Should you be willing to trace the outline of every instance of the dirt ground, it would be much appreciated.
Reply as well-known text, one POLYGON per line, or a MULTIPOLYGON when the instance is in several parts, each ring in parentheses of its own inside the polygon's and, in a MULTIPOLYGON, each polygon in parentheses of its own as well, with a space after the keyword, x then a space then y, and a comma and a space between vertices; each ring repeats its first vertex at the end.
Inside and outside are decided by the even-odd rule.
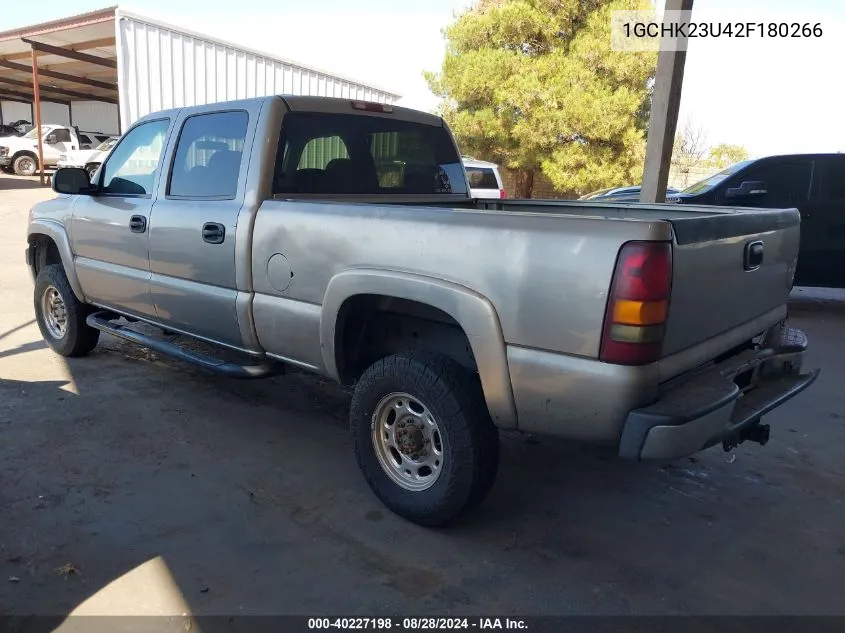
POLYGON ((46 349, 33 320, 31 281, 23 261, 28 207, 52 194, 29 180, 0 176, 0 614, 65 614, 83 605, 87 612, 178 612, 184 608, 195 614, 385 613, 482 614, 845 614, 845 388, 845 312, 840 294, 803 293, 792 317, 810 336, 809 365, 825 368, 812 389, 769 416, 773 438, 766 448, 746 443, 729 456, 717 448, 668 466, 626 464, 597 452, 549 440, 530 442, 511 436, 503 437, 503 461, 497 486, 479 510, 449 529, 427 530, 402 521, 382 508, 358 473, 346 428, 348 393, 322 379, 296 372, 265 381, 244 382, 221 379, 105 336, 92 356, 67 362, 46 349))

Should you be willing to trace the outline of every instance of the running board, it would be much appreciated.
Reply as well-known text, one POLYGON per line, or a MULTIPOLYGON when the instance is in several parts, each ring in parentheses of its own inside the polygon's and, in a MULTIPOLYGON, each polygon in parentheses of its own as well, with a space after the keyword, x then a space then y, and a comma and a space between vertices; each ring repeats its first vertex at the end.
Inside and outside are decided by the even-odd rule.
POLYGON ((276 374, 283 373, 283 367, 269 363, 261 363, 253 365, 242 365, 228 362, 209 356, 192 351, 186 350, 172 343, 143 334, 127 327, 110 322, 109 318, 119 317, 108 310, 89 314, 86 321, 89 326, 101 331, 124 339, 182 361, 190 363, 217 374, 233 378, 261 378, 276 374))

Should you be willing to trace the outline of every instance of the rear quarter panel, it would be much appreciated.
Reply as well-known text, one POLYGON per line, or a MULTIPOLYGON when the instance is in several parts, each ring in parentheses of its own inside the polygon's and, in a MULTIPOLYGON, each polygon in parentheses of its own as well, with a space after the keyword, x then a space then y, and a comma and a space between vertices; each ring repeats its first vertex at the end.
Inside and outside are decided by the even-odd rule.
MULTIPOLYGON (((609 284, 620 244, 631 239, 671 239, 671 228, 668 224, 529 213, 495 212, 365 204, 270 200, 263 203, 254 222, 252 258, 257 323, 260 311, 267 315, 271 303, 276 316, 262 325, 277 335, 260 336, 263 348, 286 357, 286 337, 318 334, 320 309, 330 279, 342 271, 357 268, 392 270, 432 277, 468 288, 488 299, 496 309, 506 343, 588 357, 597 357, 609 284), (271 284, 267 266, 274 255, 282 255, 292 275, 286 288, 271 284)), ((278 271, 279 257, 268 269, 278 271)))

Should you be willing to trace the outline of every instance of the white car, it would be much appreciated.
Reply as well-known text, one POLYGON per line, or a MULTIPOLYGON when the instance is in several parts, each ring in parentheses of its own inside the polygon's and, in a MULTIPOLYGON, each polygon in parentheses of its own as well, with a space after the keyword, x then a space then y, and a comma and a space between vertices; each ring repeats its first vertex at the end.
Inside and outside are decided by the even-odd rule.
POLYGON ((462 157, 462 161, 466 172, 470 188, 470 193, 472 198, 497 198, 502 199, 506 197, 506 193, 498 167, 495 163, 477 160, 471 157, 462 157))
POLYGON ((110 137, 93 149, 70 151, 63 154, 59 157, 57 168, 72 167, 76 167, 88 169, 90 176, 103 161, 105 157, 116 143, 119 137, 110 137), (89 169, 89 165, 93 166, 89 169))

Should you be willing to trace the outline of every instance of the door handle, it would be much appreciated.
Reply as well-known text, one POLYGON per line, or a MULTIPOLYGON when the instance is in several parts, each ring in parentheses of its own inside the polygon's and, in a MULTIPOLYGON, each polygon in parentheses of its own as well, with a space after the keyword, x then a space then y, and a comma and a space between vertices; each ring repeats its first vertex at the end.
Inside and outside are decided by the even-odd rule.
POLYGON ((144 233, 146 230, 147 222, 146 217, 138 215, 133 215, 130 219, 129 226, 131 231, 135 233, 144 233))
POLYGON ((202 240, 211 244, 220 244, 224 242, 225 236, 225 228, 222 224, 216 223, 205 223, 202 228, 202 240))

